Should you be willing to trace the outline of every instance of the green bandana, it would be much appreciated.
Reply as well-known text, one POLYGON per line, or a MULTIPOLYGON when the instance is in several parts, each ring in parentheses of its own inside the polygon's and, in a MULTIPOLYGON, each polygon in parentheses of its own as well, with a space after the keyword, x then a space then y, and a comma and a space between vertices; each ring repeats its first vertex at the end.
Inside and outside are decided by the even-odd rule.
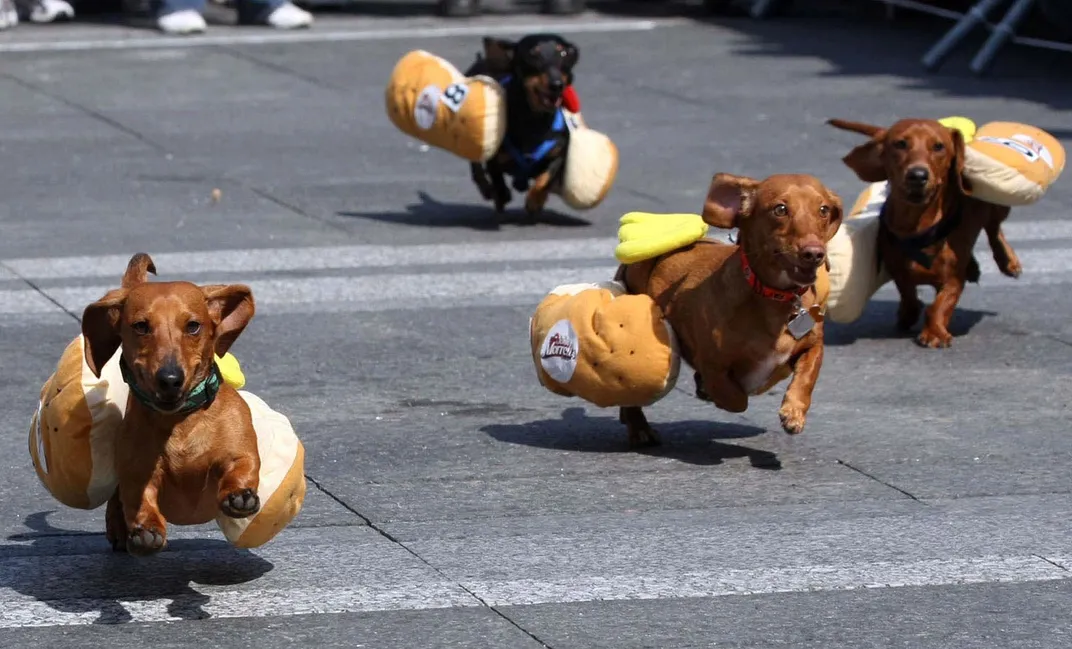
MULTIPOLYGON (((177 411, 169 414, 184 414, 208 405, 214 400, 220 388, 221 382, 221 377, 218 366, 213 362, 213 368, 209 376, 195 387, 189 394, 187 399, 177 411)), ((124 381, 129 387, 131 392, 140 403, 153 410, 160 411, 150 395, 145 392, 137 385, 132 372, 122 356, 119 363, 124 381)))

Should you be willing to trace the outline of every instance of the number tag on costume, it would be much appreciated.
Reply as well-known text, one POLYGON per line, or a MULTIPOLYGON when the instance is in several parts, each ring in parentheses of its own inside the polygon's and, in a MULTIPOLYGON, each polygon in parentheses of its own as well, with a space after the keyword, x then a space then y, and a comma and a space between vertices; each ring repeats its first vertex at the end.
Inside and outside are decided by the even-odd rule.
POLYGON ((787 325, 787 329, 794 339, 799 340, 810 332, 814 328, 816 321, 809 312, 800 308, 795 315, 789 321, 787 325))
POLYGON ((468 86, 460 83, 455 83, 448 86, 443 92, 441 98, 441 102, 447 106, 452 111, 456 113, 461 107, 468 95, 468 86))

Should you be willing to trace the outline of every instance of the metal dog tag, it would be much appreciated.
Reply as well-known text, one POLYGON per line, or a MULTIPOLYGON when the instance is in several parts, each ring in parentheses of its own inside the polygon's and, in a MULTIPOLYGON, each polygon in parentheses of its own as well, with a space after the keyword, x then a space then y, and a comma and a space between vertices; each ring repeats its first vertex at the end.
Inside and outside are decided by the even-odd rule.
POLYGON ((808 311, 798 308, 797 312, 789 321, 787 325, 787 329, 794 339, 799 340, 810 332, 814 328, 816 321, 808 311))

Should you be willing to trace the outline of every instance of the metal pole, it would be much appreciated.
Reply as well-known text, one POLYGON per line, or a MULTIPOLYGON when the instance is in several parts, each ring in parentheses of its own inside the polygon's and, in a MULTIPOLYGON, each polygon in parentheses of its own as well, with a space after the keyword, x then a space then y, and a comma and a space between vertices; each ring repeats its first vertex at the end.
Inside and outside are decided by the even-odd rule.
POLYGON ((929 70, 935 70, 941 63, 959 44, 962 39, 973 29, 978 25, 985 22, 989 12, 1006 0, 981 0, 970 9, 922 58, 923 65, 929 70))
POLYGON ((1002 20, 995 28, 969 65, 973 73, 977 75, 983 75, 995 56, 1008 40, 1014 36, 1015 29, 1027 14, 1036 0, 1017 0, 1008 11, 1002 20))

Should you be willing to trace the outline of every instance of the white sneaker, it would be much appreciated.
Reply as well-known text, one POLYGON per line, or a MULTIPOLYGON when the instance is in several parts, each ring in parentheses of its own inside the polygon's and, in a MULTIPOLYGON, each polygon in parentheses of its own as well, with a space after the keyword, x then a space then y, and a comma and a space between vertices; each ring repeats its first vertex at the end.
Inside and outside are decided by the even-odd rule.
POLYGON ((19 20, 16 6, 13 0, 0 0, 0 31, 12 28, 18 25, 19 20))
POLYGON ((309 27, 313 22, 313 15, 288 1, 270 13, 266 20, 267 24, 278 29, 292 29, 309 27))
POLYGON ((202 15, 198 12, 194 10, 180 10, 157 17, 157 25, 160 30, 169 34, 187 34, 205 32, 207 25, 202 15))
POLYGON ((33 5, 29 17, 32 23, 50 23, 59 20, 70 20, 74 18, 75 14, 75 10, 69 3, 64 0, 37 0, 33 5))

